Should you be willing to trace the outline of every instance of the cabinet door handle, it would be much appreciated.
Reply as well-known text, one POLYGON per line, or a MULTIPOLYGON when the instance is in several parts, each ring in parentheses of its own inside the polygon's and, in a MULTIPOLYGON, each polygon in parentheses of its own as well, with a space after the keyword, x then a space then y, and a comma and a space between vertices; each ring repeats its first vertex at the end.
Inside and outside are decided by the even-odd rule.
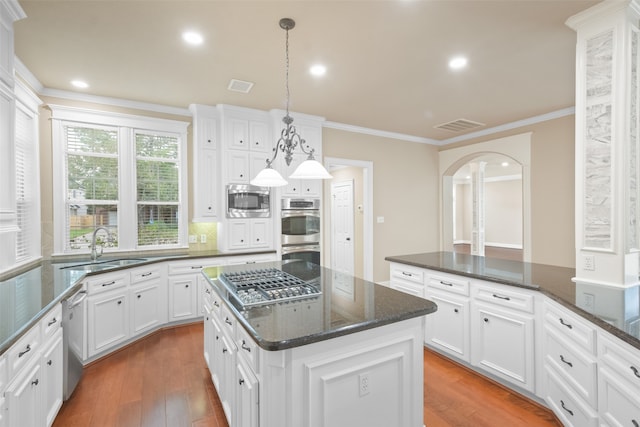
POLYGON ((565 406, 565 404, 563 400, 560 400, 562 408, 568 413, 572 416, 574 415, 573 411, 569 409, 565 406))
POLYGON ((138 294, 137 297, 139 300, 141 298, 141 294, 138 294))
POLYGON ((573 367, 573 364, 565 359, 563 355, 560 355, 560 360, 564 363, 570 366, 571 367, 573 367))
POLYGON ((486 323, 490 322, 489 321, 489 320, 486 316, 484 319, 485 324, 486 323))
POLYGON ((48 321, 48 326, 50 326, 56 323, 57 321, 58 320, 54 317, 49 323, 48 321))
POLYGON ((118 305, 121 305, 122 303, 121 299, 120 301, 117 302, 118 305))
POLYGON ((149 273, 144 273, 140 276, 143 277, 147 277, 153 274, 151 273, 153 272, 147 272, 149 273))
POLYGON ((209 288, 208 288, 204 291, 208 294, 211 294, 211 292, 209 288))
POLYGON ((636 377, 640 378, 640 373, 638 369, 634 366, 632 366, 634 365, 630 366, 630 368, 633 372, 636 377))
POLYGON ((39 384, 39 379, 35 379, 35 380, 31 382, 31 385, 36 386, 39 384))
POLYGON ((116 283, 115 281, 110 281, 112 282, 107 282, 102 284, 101 286, 103 287, 110 286, 116 283))
POLYGON ((510 297, 506 296, 502 296, 494 293, 492 296, 495 298, 509 301, 510 299, 510 297))
POLYGON ((567 323, 562 319, 564 318, 559 318, 559 322, 564 326, 565 326, 570 329, 572 329, 572 325, 568 323, 567 323))
POLYGON ((185 288, 189 288, 189 284, 187 284, 186 283, 185 288))
POLYGON ((442 281, 443 280, 439 281, 439 283, 446 286, 453 287, 453 284, 448 282, 442 281))
POLYGON ((19 352, 18 356, 19 358, 21 357, 30 351, 31 351, 31 347, 28 343, 24 351, 20 352, 19 352))
POLYGON ((246 345, 246 341, 244 340, 242 340, 241 348, 249 352, 251 352, 251 348, 246 345))
POLYGON ((459 311, 458 307, 457 309, 456 307, 454 310, 455 313, 458 313, 459 311))
POLYGON ((51 366, 52 364, 52 360, 51 359, 47 361, 47 365, 51 366))
POLYGON ((232 325, 233 323, 229 320, 228 316, 226 319, 225 317, 225 323, 229 324, 227 325, 232 325))

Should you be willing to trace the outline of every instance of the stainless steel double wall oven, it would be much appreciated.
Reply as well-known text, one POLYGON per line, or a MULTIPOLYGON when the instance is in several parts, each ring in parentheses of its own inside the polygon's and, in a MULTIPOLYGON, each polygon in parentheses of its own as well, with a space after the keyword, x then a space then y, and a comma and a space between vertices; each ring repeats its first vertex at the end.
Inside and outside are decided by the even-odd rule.
POLYGON ((320 265, 320 199, 284 198, 281 202, 281 233, 282 255, 282 260, 298 259, 303 260, 320 265))

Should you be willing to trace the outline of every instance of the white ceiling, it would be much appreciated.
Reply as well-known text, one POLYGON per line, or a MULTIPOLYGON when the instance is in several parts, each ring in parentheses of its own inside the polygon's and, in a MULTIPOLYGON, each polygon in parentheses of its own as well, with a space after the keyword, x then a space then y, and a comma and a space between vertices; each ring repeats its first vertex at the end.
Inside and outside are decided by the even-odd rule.
POLYGON ((277 25, 281 17, 291 17, 297 25, 290 33, 290 69, 291 110, 325 117, 328 121, 442 141, 465 134, 435 129, 436 125, 462 118, 486 124, 485 129, 568 108, 574 106, 575 64, 575 33, 563 23, 568 17, 593 5, 597 1, 551 0, 456 1, 452 0, 337 1, 321 0, 276 1, 96 0, 20 0, 28 18, 15 23, 16 55, 47 90, 79 91, 69 84, 73 78, 84 78, 91 86, 85 93, 184 108, 191 103, 237 105, 267 110, 285 107, 284 72, 284 31, 277 25), (206 42, 200 47, 186 47, 181 39, 181 32, 193 28, 203 33, 206 42), (240 94, 226 90, 232 78, 256 83, 249 94, 240 94), (452 73, 447 66, 449 58, 460 53, 469 57, 468 69, 452 73), (318 61, 328 66, 327 76, 320 79, 309 76, 308 67, 318 61))

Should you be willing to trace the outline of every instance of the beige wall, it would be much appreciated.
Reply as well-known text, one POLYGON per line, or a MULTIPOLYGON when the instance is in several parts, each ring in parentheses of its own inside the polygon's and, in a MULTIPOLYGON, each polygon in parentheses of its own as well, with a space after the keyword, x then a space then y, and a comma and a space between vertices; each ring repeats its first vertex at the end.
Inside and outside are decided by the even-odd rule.
POLYGON ((414 143, 333 129, 325 128, 323 132, 323 156, 373 162, 373 234, 373 281, 384 281, 389 279, 389 263, 383 259, 388 256, 434 251, 439 250, 438 213, 438 158, 437 147, 426 144, 414 143), (377 223, 376 217, 384 217, 384 223, 377 223))
POLYGON ((531 229, 532 239, 531 262, 570 267, 575 267, 575 211, 574 207, 575 159, 575 142, 574 115, 564 117, 487 136, 443 147, 440 151, 466 145, 487 141, 531 131, 531 229))

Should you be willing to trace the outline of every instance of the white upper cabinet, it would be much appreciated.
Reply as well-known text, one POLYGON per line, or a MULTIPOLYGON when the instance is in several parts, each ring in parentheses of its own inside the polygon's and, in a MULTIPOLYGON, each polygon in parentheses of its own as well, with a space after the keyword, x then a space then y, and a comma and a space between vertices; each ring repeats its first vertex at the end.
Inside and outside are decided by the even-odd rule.
POLYGON ((216 108, 202 105, 191 105, 190 109, 193 114, 193 186, 193 193, 192 197, 194 210, 192 222, 199 222, 216 221, 221 208, 218 203, 222 199, 219 193, 220 189, 219 170, 219 158, 218 142, 220 138, 218 130, 218 112, 216 108))

